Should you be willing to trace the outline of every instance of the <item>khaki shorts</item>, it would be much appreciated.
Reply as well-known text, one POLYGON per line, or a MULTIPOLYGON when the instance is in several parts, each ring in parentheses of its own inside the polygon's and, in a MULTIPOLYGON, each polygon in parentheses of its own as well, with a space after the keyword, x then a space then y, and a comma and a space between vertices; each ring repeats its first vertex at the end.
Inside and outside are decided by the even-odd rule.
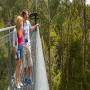
POLYGON ((24 56, 23 63, 24 67, 28 67, 28 66, 32 67, 33 66, 31 54, 31 46, 25 46, 24 49, 24 56))

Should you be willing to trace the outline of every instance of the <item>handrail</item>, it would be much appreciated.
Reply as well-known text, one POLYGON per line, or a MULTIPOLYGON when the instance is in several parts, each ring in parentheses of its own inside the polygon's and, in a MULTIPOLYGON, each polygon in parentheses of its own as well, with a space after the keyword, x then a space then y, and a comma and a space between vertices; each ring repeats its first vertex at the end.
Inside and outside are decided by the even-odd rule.
POLYGON ((0 33, 0 41, 1 45, 0 46, 4 44, 5 43, 6 43, 12 39, 13 37, 12 38, 13 34, 13 33, 15 26, 10 26, 12 27, 1 28, 0 31, 1 35, 0 33), (12 36, 11 37, 11 35, 12 35, 12 36))
POLYGON ((0 29, 0 32, 9 31, 7 30, 13 29, 16 27, 14 26, 10 26, 12 27, 8 27, 0 29))

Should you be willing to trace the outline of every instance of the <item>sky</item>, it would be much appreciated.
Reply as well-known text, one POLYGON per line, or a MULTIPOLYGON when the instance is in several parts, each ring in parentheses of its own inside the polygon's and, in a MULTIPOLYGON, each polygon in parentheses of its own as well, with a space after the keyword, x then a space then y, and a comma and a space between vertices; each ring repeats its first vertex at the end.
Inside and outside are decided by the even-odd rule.
MULTIPOLYGON (((89 4, 90 6, 90 0, 86 0, 86 4, 89 4)), ((73 0, 69 0, 71 1, 73 0)))
POLYGON ((89 4, 90 6, 90 0, 86 0, 86 4, 89 4))

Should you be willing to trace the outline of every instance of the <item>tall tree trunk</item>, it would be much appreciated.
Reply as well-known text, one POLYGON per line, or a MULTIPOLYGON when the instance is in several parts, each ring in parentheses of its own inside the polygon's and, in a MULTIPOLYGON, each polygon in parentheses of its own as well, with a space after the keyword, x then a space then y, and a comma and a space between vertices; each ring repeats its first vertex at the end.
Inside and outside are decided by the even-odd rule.
POLYGON ((86 24, 86 11, 85 0, 81 0, 81 9, 82 7, 81 12, 81 32, 82 30, 81 35, 82 33, 81 42, 81 46, 82 60, 82 74, 83 78, 81 82, 81 90, 85 90, 85 68, 86 56, 87 50, 86 52, 87 41, 87 37, 86 24))
POLYGON ((49 84, 50 90, 52 90, 52 82, 51 78, 52 80, 51 73, 51 56, 50 53, 51 55, 50 50, 50 45, 51 47, 50 42, 50 23, 51 19, 50 14, 50 0, 48 0, 48 54, 49 66, 49 84))

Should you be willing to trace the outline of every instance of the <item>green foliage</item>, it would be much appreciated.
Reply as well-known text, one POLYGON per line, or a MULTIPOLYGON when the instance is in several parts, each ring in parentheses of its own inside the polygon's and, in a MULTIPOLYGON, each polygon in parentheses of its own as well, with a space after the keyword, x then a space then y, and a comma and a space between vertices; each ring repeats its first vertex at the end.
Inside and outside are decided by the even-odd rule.
POLYGON ((8 66, 7 68, 8 62, 8 51, 6 47, 5 46, 1 48, 0 46, 0 89, 5 90, 7 90, 8 84, 8 66))
MULTIPOLYGON (((52 90, 89 90, 90 88, 90 82, 89 78, 90 72, 90 41, 90 33, 89 26, 90 12, 90 6, 86 6, 86 11, 85 11, 84 11, 85 6, 82 5, 84 5, 83 2, 77 0, 73 0, 72 4, 71 2, 70 4, 69 0, 59 0, 60 3, 58 3, 58 0, 56 1, 51 0, 49 3, 50 8, 50 17, 48 20, 48 17, 44 17, 41 21, 42 21, 42 28, 45 29, 42 34, 43 38, 45 43, 47 43, 45 47, 46 48, 48 48, 48 43, 47 39, 48 33, 48 28, 50 31, 50 42, 51 48, 50 46, 51 53, 50 51, 51 62, 51 76, 52 90), (49 24, 43 21, 47 20, 47 21, 50 19, 50 24, 49 24), (60 73, 60 77, 59 79, 58 72, 60 73), (59 85, 57 78, 60 80, 59 85), (85 26, 86 24, 86 29, 85 30, 85 26), (86 34, 86 39, 85 40, 85 36, 86 34), (85 62, 85 66, 84 68, 84 64, 85 62), (85 22, 86 19, 86 23, 85 22), (86 46, 86 50, 85 48, 86 46), (85 13, 86 12, 86 15, 85 13), (84 15, 86 16, 83 16, 84 15), (86 30, 86 33, 85 32, 86 30)), ((49 13, 43 13, 43 10, 45 10, 47 9, 43 7, 44 9, 39 8, 42 10, 43 15, 42 13, 42 15, 48 16, 49 14, 49 13)), ((46 59, 45 57, 47 68, 50 68, 49 67, 48 59, 46 59)), ((48 57, 48 54, 46 54, 46 57, 48 57)), ((48 49, 45 50, 46 53, 48 49)), ((48 72, 49 73, 50 71, 48 71, 48 72)))
POLYGON ((4 26, 4 24, 3 20, 0 20, 0 28, 3 28, 4 26))
POLYGON ((61 80, 61 76, 60 72, 55 76, 54 81, 53 90, 61 90, 59 88, 61 80))
POLYGON ((0 18, 2 18, 5 24, 5 26, 10 25, 8 26, 13 25, 15 24, 15 18, 18 14, 19 16, 21 12, 23 9, 29 9, 30 12, 31 10, 32 5, 31 7, 32 1, 31 0, 27 1, 29 0, 6 0, 2 1, 4 2, 0 1, 0 7, 2 8, 0 12, 0 18))

